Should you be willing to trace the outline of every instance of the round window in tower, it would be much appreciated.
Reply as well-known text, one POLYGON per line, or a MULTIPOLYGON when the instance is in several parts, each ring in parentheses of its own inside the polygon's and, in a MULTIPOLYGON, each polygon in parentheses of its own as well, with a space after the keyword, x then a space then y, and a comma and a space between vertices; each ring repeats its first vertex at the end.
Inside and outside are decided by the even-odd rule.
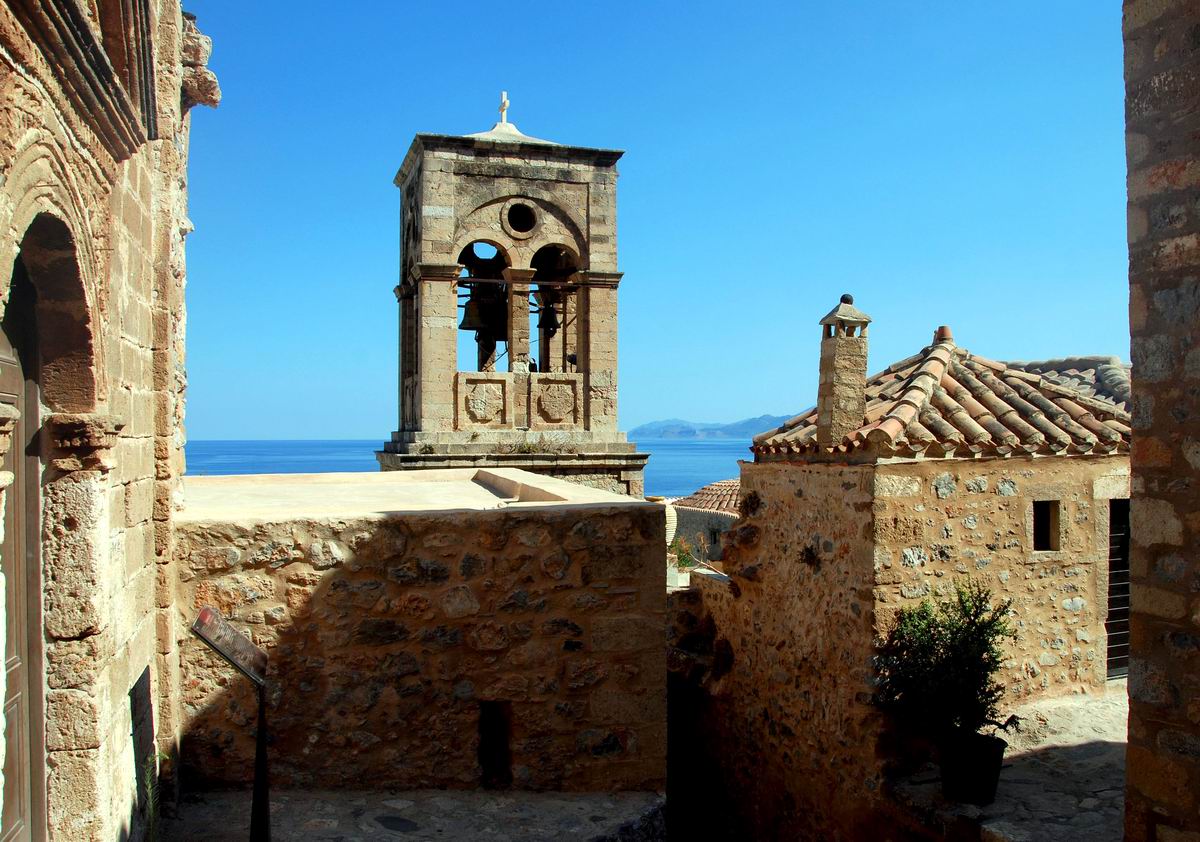
POLYGON ((527 233, 533 230, 537 221, 536 215, 532 207, 523 203, 513 203, 508 207, 506 216, 509 228, 518 233, 527 233))

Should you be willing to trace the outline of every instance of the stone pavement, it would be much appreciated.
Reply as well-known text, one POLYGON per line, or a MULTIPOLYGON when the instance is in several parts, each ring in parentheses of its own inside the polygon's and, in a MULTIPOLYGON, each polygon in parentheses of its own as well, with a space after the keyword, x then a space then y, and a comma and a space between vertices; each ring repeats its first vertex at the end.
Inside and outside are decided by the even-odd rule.
POLYGON ((1110 682, 1106 693, 1033 702, 1014 711, 1022 720, 1021 730, 1005 736, 1009 743, 995 803, 982 808, 948 803, 941 798, 939 771, 931 766, 896 787, 896 799, 911 809, 925 826, 954 839, 979 839, 985 842, 1065 842, 1070 839, 1091 842, 1119 842, 1123 837, 1124 779, 1128 701, 1125 681, 1110 682))
MULTIPOLYGON (((555 842, 559 840, 585 840, 589 842, 659 842, 666 839, 662 796, 654 793, 549 793, 432 790, 399 793, 348 791, 284 791, 271 793, 272 838, 292 842, 372 842, 388 840, 452 840, 456 842, 555 842)), ((178 817, 164 822, 165 842, 245 842, 249 834, 250 792, 212 792, 185 798, 178 817)))

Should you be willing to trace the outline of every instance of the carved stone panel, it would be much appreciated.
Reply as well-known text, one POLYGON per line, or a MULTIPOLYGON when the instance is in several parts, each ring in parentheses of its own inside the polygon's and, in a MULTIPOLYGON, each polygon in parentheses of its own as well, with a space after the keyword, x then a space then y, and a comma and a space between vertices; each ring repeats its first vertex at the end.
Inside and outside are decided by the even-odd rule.
POLYGON ((499 428, 511 426, 511 392, 509 378, 505 373, 483 373, 459 372, 456 376, 456 400, 455 429, 465 429, 476 427, 499 428))
POLYGON ((578 427, 581 421, 580 402, 580 389, 581 381, 578 375, 550 374, 538 374, 531 377, 531 428, 569 429, 578 427))

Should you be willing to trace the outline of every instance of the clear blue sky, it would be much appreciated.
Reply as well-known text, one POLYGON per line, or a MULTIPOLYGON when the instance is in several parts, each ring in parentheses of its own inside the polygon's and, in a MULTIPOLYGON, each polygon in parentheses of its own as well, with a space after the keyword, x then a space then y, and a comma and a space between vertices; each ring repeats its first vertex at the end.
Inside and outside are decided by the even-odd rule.
POLYGON ((871 370, 920 350, 939 324, 951 324, 959 344, 988 357, 1018 359, 1097 353, 1128 355, 1120 2, 1116 0, 1025 0, 1021 2, 673 3, 427 3, 189 0, 203 30, 216 40, 212 62, 225 94, 219 110, 194 110, 189 182, 194 233, 188 239, 188 429, 190 438, 385 438, 395 428, 399 196, 391 181, 415 132, 466 133, 490 128, 501 88, 510 91, 511 119, 528 134, 565 143, 627 149, 619 166, 620 410, 623 429, 668 416, 709 422, 800 411, 815 402, 819 318, 848 290, 871 316, 871 370))

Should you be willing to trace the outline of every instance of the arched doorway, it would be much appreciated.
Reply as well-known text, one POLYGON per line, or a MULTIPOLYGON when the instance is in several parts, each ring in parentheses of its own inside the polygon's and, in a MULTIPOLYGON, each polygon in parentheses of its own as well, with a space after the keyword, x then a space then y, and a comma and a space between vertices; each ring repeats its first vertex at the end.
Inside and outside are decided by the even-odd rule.
POLYGON ((0 842, 47 839, 47 796, 43 651, 46 641, 43 606, 42 518, 67 517, 43 512, 44 444, 42 408, 51 413, 83 413, 95 411, 97 377, 91 322, 73 235, 60 219, 44 212, 35 217, 22 238, 12 268, 11 284, 0 325, 0 404, 4 404, 6 417, 17 416, 1 469, 14 478, 6 490, 3 543, 0 547, 0 560, 5 576, 5 746, 3 811, 0 815, 0 842))
POLYGON ((1 842, 44 838, 44 769, 41 650, 39 457, 36 445, 40 408, 36 297, 25 263, 19 255, 13 265, 11 287, 0 328, 0 404, 17 411, 10 448, 3 458, 3 469, 14 477, 6 490, 3 543, 0 552, 5 581, 5 741, 3 811, 0 832, 1 842))

